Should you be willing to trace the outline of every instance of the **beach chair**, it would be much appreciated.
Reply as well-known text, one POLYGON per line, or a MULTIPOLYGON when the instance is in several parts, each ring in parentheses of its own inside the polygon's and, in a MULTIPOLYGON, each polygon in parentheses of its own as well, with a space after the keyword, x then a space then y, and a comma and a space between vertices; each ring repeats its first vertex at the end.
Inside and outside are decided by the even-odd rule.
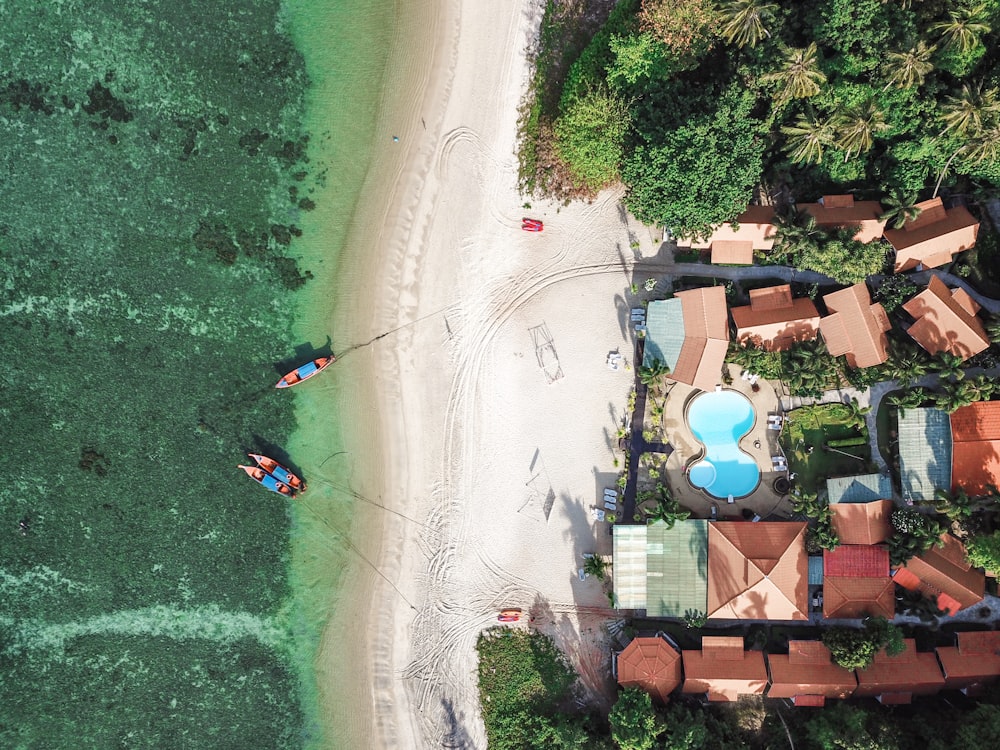
POLYGON ((610 511, 615 512, 617 507, 615 502, 612 502, 606 499, 604 503, 604 508, 610 511))
POLYGON ((592 508, 591 511, 592 516, 596 521, 600 522, 604 521, 606 516, 605 511, 598 508, 592 508))
POLYGON ((587 575, 584 568, 579 568, 578 571, 579 580, 584 582, 587 576, 587 575))

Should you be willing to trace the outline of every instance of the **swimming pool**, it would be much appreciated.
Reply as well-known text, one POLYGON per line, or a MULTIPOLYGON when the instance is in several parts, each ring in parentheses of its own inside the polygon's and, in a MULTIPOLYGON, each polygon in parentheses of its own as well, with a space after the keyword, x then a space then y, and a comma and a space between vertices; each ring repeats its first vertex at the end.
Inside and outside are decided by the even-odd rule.
POLYGON ((717 498, 740 497, 750 494, 758 485, 761 473, 755 459, 738 447, 739 440, 750 431, 755 421, 755 411, 749 400, 737 391, 723 390, 700 394, 693 399, 687 409, 687 423, 693 434, 705 447, 705 456, 689 468, 688 478, 692 485, 717 498))

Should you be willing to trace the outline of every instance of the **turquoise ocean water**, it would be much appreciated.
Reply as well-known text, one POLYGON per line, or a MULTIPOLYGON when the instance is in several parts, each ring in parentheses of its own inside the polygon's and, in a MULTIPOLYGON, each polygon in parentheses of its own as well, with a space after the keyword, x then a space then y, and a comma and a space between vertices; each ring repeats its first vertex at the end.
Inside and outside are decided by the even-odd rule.
POLYGON ((4 141, 0 187, 0 388, 0 448, 5 453, 0 499, 0 746, 14 748, 200 747, 218 748, 331 746, 321 727, 313 662, 319 633, 336 599, 339 564, 349 554, 352 502, 328 457, 343 441, 334 384, 301 395, 273 390, 280 372, 338 344, 330 323, 336 299, 337 261, 371 154, 371 129, 394 25, 393 5, 336 0, 281 5, 273 0, 51 3, 7 2, 0 37, 0 136, 4 141), (248 451, 269 453, 300 470, 311 485, 305 505, 294 509, 235 470, 248 451))

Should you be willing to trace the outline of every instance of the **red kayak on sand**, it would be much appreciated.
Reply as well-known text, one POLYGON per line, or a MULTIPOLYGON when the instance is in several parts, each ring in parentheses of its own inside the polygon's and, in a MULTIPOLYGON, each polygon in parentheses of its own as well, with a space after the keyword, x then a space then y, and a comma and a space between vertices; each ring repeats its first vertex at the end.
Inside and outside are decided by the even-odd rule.
POLYGON ((286 484, 281 482, 258 466, 252 466, 239 465, 238 468, 242 469, 252 478, 268 490, 285 496, 290 498, 294 495, 292 489, 286 484))
POLYGON ((335 356, 331 356, 318 358, 298 368, 287 374, 276 384, 275 388, 287 388, 300 383, 314 376, 329 366, 335 361, 335 356))
POLYGON ((522 220, 522 229, 531 232, 539 232, 543 231, 544 226, 542 221, 525 217, 522 220))
POLYGON ((505 609, 500 612, 497 619, 501 622, 517 622, 521 619, 522 611, 516 608, 508 608, 510 609, 505 609))
POLYGON ((286 484, 294 491, 302 493, 307 489, 304 481, 274 459, 260 454, 250 453, 248 455, 257 465, 280 482, 286 484))

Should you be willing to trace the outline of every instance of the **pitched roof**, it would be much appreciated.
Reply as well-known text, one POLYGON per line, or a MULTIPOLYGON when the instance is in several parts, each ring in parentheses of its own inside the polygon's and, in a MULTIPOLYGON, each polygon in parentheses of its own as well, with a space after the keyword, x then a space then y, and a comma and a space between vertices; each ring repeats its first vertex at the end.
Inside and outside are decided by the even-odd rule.
POLYGON ((644 609, 649 617, 682 617, 688 609, 703 611, 707 608, 707 519, 690 519, 677 522, 671 529, 661 520, 648 525, 633 525, 617 524, 612 528, 614 564, 612 571, 614 587, 619 609, 644 609))
POLYGON ((994 631, 957 632, 957 646, 949 647, 940 647, 936 649, 945 677, 947 687, 953 689, 965 689, 978 687, 989 682, 995 681, 1000 674, 1000 632, 994 631))
POLYGON ((949 489, 952 484, 952 458, 953 454, 952 431, 947 412, 933 408, 912 408, 899 413, 897 429, 901 484, 904 498, 915 501, 928 501, 933 499, 937 489, 949 489))
POLYGON ((877 473, 828 478, 826 483, 828 502, 831 506, 843 503, 867 503, 873 501, 892 497, 893 491, 891 480, 887 476, 877 473))
POLYGON ((823 616, 828 619, 859 619, 868 616, 883 616, 891 620, 895 615, 895 586, 892 578, 886 575, 879 577, 843 577, 825 576, 823 586, 823 616))
POLYGON ((952 462, 952 481, 955 486, 960 486, 972 495, 987 494, 990 485, 1000 486, 1000 401, 986 401, 972 404, 961 408, 952 413, 950 420, 953 443, 952 462))
POLYGON ((624 687, 640 687, 664 704, 669 701, 669 695, 682 683, 681 662, 681 654, 662 637, 636 637, 617 657, 617 669, 618 683, 624 687))
POLYGON ((806 523, 786 522, 761 522, 755 523, 717 522, 709 525, 708 586, 708 617, 713 618, 771 620, 808 620, 808 566, 805 544, 806 523))
POLYGON ((973 301, 966 292, 960 299, 946 286, 940 278, 932 275, 927 289, 923 291, 902 306, 917 321, 906 330, 922 347, 932 354, 946 351, 964 360, 988 348, 990 341, 982 321, 963 305, 973 301))
MULTIPOLYGON (((733 221, 717 226, 709 237, 703 240, 690 240, 689 244, 693 248, 706 249, 721 241, 727 241, 750 242, 753 249, 768 250, 772 249, 777 231, 777 227, 774 222, 775 216, 775 209, 771 206, 763 206, 751 205, 734 220, 738 227, 733 229, 733 221)), ((682 245, 687 241, 682 239, 678 243, 682 245)))
POLYGON ((742 638, 703 636, 702 641, 702 650, 684 650, 682 654, 685 680, 682 689, 683 693, 707 693, 710 701, 736 701, 739 695, 763 693, 768 681, 768 676, 763 653, 759 651, 744 651, 742 638))
POLYGON ((909 576, 900 576, 898 570, 895 578, 896 582, 908 589, 917 589, 937 600, 937 605, 953 614, 960 609, 974 605, 983 599, 985 588, 985 574, 980 570, 972 567, 967 559, 964 544, 946 531, 941 537, 943 547, 934 547, 909 560, 901 568, 916 577, 920 583, 915 588, 909 576))
POLYGON ((768 691, 768 698, 796 698, 796 705, 800 705, 798 699, 805 696, 839 698, 850 697, 858 683, 854 673, 833 663, 830 652, 821 641, 793 641, 788 644, 789 654, 768 654, 767 659, 771 677, 771 685, 768 691))
POLYGON ((855 695, 861 697, 869 697, 897 693, 909 693, 913 695, 929 695, 938 692, 944 685, 944 679, 934 653, 917 653, 914 639, 904 639, 905 649, 903 653, 890 657, 883 648, 875 657, 874 663, 865 670, 857 670, 858 686, 855 695))
POLYGON ((832 517, 832 525, 842 545, 871 545, 883 543, 891 536, 890 517, 895 506, 892 500, 883 499, 864 503, 847 503, 841 502, 830 506, 832 517))
POLYGON ((927 267, 936 267, 950 262, 955 254, 973 247, 977 238, 979 223, 966 208, 959 206, 946 210, 940 197, 916 204, 922 210, 914 220, 905 222, 901 229, 886 229, 883 234, 896 251, 894 269, 896 273, 913 269, 920 265, 927 267))
MULTIPOLYGON (((724 287, 717 286, 678 292, 674 299, 680 301, 682 313, 681 322, 683 337, 675 361, 663 360, 672 368, 669 378, 708 391, 712 390, 721 378, 721 371, 728 348, 729 333, 727 307, 724 287)), ((650 337, 656 347, 656 338, 660 335, 659 328, 654 334, 647 317, 647 352, 644 356, 644 364, 649 364, 650 337)))
POLYGON ((765 350, 776 351, 788 349, 793 343, 813 339, 818 335, 819 314, 813 301, 807 297, 792 299, 790 284, 784 284, 749 291, 750 305, 731 308, 731 313, 737 328, 737 338, 741 341, 752 340, 765 350))
POLYGON ((824 295, 823 299, 830 314, 820 320, 820 330, 831 354, 835 356, 846 355, 849 366, 857 368, 870 367, 886 361, 888 340, 885 333, 891 326, 882 304, 872 304, 868 287, 862 282, 845 289, 824 295))
POLYGON ((753 255, 754 249, 752 241, 722 240, 716 240, 711 243, 711 264, 726 264, 749 265, 753 264, 753 255))
POLYGON ((888 549, 880 545, 876 546, 864 544, 841 544, 832 550, 823 550, 825 576, 860 578, 882 577, 887 578, 889 574, 889 558, 888 549))
POLYGON ((886 222, 879 218, 883 212, 881 204, 877 201, 855 201, 852 195, 823 196, 818 203, 797 204, 797 208, 810 214, 815 217, 817 225, 823 227, 840 227, 857 226, 857 231, 853 238, 862 242, 870 242, 883 237, 883 230, 886 222))

